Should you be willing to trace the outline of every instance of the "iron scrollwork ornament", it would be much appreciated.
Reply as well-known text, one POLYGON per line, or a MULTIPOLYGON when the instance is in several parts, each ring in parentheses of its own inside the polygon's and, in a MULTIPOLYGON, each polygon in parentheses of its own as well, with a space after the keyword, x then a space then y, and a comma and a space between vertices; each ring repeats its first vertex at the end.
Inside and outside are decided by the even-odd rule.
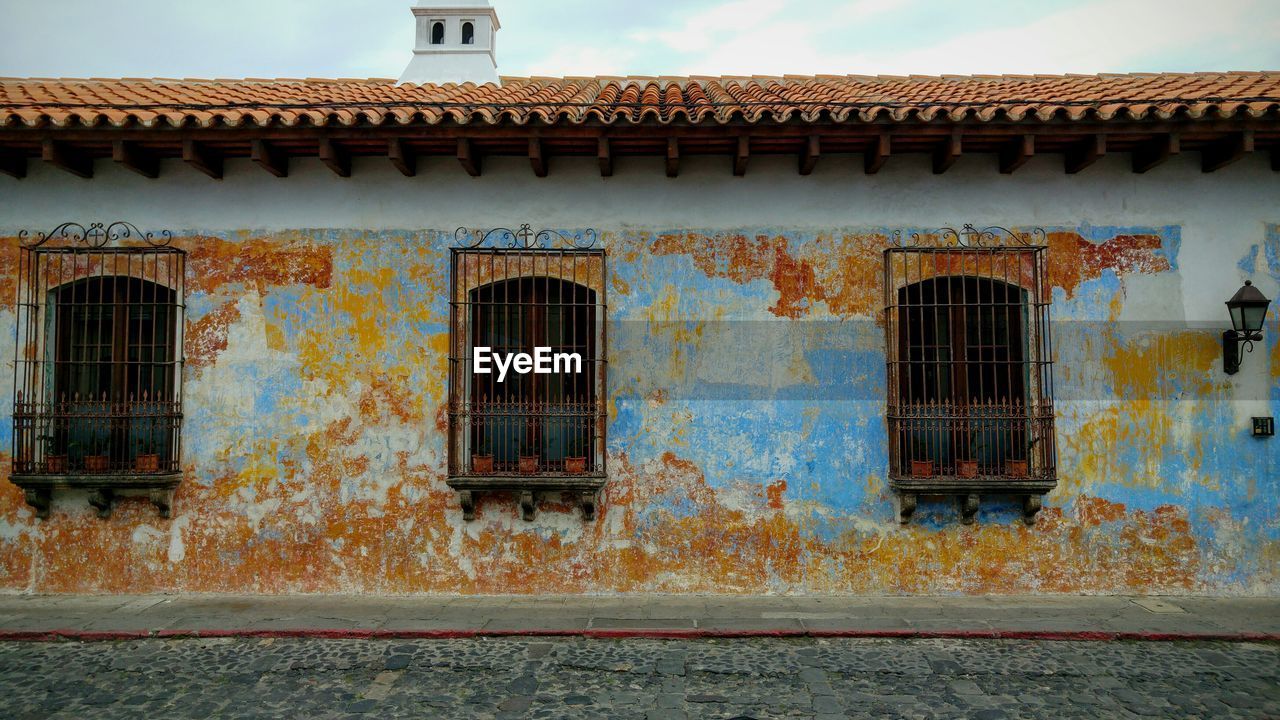
POLYGON ((40 247, 50 242, 64 242, 68 244, 78 244, 94 248, 103 248, 110 244, 119 243, 134 239, 141 240, 153 247, 166 247, 173 241, 173 235, 168 229, 158 234, 142 231, 135 225, 125 221, 116 221, 109 224, 101 222, 92 222, 87 225, 73 222, 62 223, 47 233, 39 232, 33 236, 25 229, 18 233, 19 242, 23 247, 31 249, 40 247))
POLYGON ((1047 232, 1042 228, 1034 228, 1027 232, 1020 233, 1000 226, 991 226, 980 228, 967 222, 960 230, 946 226, 930 233, 915 232, 909 233, 908 240, 904 241, 901 231, 894 231, 893 236, 893 243, 901 247, 940 247, 971 248, 1018 247, 1042 247, 1047 245, 1047 232))
POLYGON ((550 229, 545 229, 534 232, 529 224, 521 224, 518 230, 503 227, 495 228, 485 231, 459 227, 454 234, 454 240, 458 247, 470 249, 484 247, 519 249, 570 249, 585 250, 594 247, 599 240, 599 233, 594 229, 585 229, 567 233, 550 229))

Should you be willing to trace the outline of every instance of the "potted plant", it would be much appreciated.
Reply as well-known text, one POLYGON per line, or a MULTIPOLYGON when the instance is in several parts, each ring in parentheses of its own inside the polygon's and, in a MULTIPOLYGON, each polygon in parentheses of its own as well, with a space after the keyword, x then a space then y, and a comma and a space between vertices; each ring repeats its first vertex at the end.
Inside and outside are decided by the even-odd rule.
POLYGON ((910 456, 910 474, 915 477, 932 477, 934 473, 935 462, 930 456, 927 440, 914 433, 910 440, 911 449, 910 456))
POLYGON ((139 473, 155 473, 160 471, 160 456, 155 451, 154 437, 148 432, 137 437, 137 451, 135 455, 135 470, 139 473))
POLYGON ((157 405, 148 401, 145 393, 141 403, 131 403, 131 433, 135 449, 134 456, 134 470, 139 473, 156 473, 160 471, 161 424, 156 413, 157 405))
POLYGON ((586 454, 585 452, 586 440, 581 434, 574 433, 568 440, 566 450, 566 454, 564 459, 565 465, 565 472, 569 474, 582 474, 586 472, 586 454))
POLYGON ((971 427, 968 438, 969 459, 956 459, 956 473, 958 477, 967 478, 977 478, 980 472, 980 460, 985 444, 986 436, 982 431, 971 427))
POLYGON ((110 459, 108 455, 99 454, 83 455, 83 463, 85 472, 91 474, 100 474, 108 471, 110 459))
POLYGON ((1026 454, 1023 459, 1007 458, 1005 462, 1005 474, 1010 477, 1019 478, 1025 478, 1029 476, 1029 459, 1033 448, 1037 440, 1033 439, 1025 445, 1026 454))
POLYGON ((491 451, 488 434, 483 435, 476 450, 471 456, 471 472, 477 474, 489 474, 494 472, 494 457, 491 451))
POLYGON ((67 472, 68 457, 66 453, 57 453, 58 448, 55 439, 54 435, 41 435, 39 438, 43 446, 44 454, 44 468, 46 473, 53 474, 63 474, 67 472))
POLYGON ((530 443, 526 440, 522 440, 520 444, 520 450, 518 462, 518 469, 521 474, 530 475, 537 474, 540 460, 536 447, 532 447, 530 443))
POLYGON ((82 400, 77 397, 71 404, 70 415, 68 452, 73 461, 77 460, 83 472, 90 474, 101 474, 109 471, 110 461, 109 447, 111 440, 107 423, 111 415, 109 404, 105 396, 101 401, 92 399, 82 400))

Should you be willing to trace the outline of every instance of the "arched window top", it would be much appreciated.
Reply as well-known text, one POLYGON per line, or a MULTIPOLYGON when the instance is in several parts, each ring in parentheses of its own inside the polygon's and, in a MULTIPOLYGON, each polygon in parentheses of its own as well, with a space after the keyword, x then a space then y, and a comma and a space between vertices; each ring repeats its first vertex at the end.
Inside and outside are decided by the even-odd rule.
POLYGON ((172 301, 175 290, 156 280, 121 273, 99 275, 70 279, 65 282, 51 286, 49 291, 55 294, 55 302, 61 305, 80 304, 91 302, 122 304, 162 302, 167 303, 172 301))
POLYGON ((470 21, 465 21, 462 25, 462 44, 467 45, 474 44, 474 23, 470 21))
POLYGON ((431 45, 440 45, 444 43, 444 36, 445 30, 443 21, 436 21, 432 23, 431 34, 431 45))
POLYGON ((539 274, 492 281, 470 289, 474 302, 507 304, 517 302, 531 302, 539 305, 576 303, 590 305, 595 303, 596 292, 582 284, 549 275, 539 274))

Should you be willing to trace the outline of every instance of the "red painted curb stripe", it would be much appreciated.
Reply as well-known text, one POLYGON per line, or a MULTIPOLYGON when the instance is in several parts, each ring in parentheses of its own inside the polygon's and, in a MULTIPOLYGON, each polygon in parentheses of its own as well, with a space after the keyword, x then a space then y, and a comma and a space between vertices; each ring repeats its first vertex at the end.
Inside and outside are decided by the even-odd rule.
POLYGON ((523 630, 448 629, 400 630, 324 628, 288 628, 284 629, 206 629, 98 631, 63 629, 37 631, 0 630, 0 641, 67 641, 92 642, 148 639, 223 638, 342 639, 378 640, 383 639, 463 639, 483 637, 580 637, 594 639, 711 639, 758 638, 937 639, 1083 641, 1127 641, 1168 642, 1173 641, 1280 642, 1280 633, 1241 632, 1236 633, 1149 632, 1081 630, 1046 631, 1032 630, 967 629, 963 630, 861 629, 808 630, 791 628, 738 630, 709 628, 633 629, 620 628, 600 629, 545 629, 523 630))

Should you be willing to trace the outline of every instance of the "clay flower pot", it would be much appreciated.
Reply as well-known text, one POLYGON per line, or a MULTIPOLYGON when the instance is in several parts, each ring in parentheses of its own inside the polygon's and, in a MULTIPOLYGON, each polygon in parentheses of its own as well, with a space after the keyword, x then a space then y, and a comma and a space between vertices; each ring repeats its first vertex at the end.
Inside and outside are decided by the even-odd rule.
POLYGON ((911 475, 917 477, 932 477, 934 474, 934 464, 932 460, 911 460, 911 475))
POLYGON ((146 453, 144 454, 138 454, 135 459, 135 470, 139 473, 158 473, 160 468, 159 454, 146 453))
POLYGON ((488 474, 494 472, 494 459, 493 455, 477 455, 473 454, 471 457, 471 472, 478 474, 488 474))
POLYGON ((520 474, 537 474, 540 456, 536 455, 520 455, 518 463, 520 474))
POLYGON ((575 474, 581 474, 586 472, 586 457, 565 457, 565 469, 566 473, 575 474))
POLYGON ((83 459, 85 472, 90 473, 104 473, 108 471, 109 465, 109 456, 105 455, 85 455, 83 459))
POLYGON ((1006 475, 1012 477, 1025 478, 1029 473, 1028 460, 1007 460, 1005 464, 1005 469, 1006 475))
POLYGON ((44 462, 46 472, 52 474, 64 474, 67 470, 67 455, 47 455, 44 462))
POLYGON ((957 473, 958 477, 971 478, 977 477, 979 473, 979 468, 978 461, 974 460, 957 460, 956 465, 957 473))

